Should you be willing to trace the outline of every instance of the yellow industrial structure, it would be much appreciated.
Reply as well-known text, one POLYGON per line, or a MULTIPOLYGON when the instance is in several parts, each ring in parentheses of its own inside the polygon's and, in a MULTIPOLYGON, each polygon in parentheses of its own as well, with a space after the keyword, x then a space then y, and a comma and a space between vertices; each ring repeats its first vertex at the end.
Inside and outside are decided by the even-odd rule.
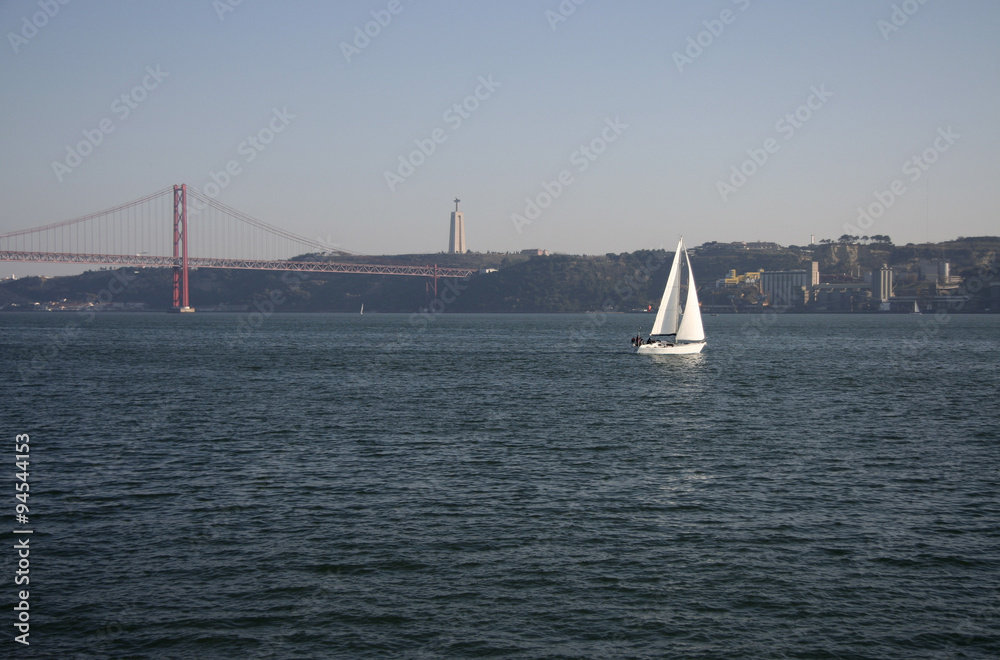
POLYGON ((755 284, 759 282, 760 278, 760 273, 764 272, 762 268, 760 271, 747 272, 737 276, 735 269, 730 269, 723 283, 727 286, 738 286, 744 284, 755 284))

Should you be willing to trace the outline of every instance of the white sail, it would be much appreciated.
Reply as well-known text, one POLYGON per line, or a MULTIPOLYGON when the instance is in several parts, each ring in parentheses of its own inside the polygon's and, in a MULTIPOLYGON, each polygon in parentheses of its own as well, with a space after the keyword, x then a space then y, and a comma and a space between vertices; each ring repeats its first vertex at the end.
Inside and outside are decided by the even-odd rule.
POLYGON ((678 329, 679 311, 680 276, 680 256, 683 249, 683 238, 678 244, 660 304, 651 331, 651 336, 676 334, 678 329))
POLYGON ((676 338, 677 342, 696 341, 703 341, 705 337, 697 295, 695 282, 689 258, 685 249, 684 254, 687 267, 688 279, 688 290, 682 318, 678 329, 676 338))

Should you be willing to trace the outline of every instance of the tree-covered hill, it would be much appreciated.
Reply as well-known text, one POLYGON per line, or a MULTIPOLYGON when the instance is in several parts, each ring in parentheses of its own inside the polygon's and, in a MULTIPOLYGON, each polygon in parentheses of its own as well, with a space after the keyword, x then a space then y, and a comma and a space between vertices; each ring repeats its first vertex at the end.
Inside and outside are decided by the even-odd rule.
MULTIPOLYGON (((424 308, 452 312, 578 312, 605 309, 628 311, 658 305, 673 254, 662 250, 642 250, 637 252, 594 256, 565 255, 535 256, 497 253, 429 254, 378 256, 341 256, 305 255, 296 259, 401 265, 432 265, 481 269, 481 273, 462 280, 439 279, 437 297, 429 278, 373 275, 198 269, 190 271, 190 303, 201 311, 251 309, 267 300, 279 302, 275 311, 357 312, 363 302, 369 312, 411 312, 424 308)), ((715 282, 734 270, 739 274, 762 269, 769 271, 808 269, 815 259, 824 278, 849 277, 886 263, 903 271, 916 268, 921 260, 947 260, 954 275, 971 275, 994 263, 1000 247, 1000 237, 977 237, 924 245, 894 246, 886 240, 873 242, 828 241, 816 246, 748 248, 739 244, 708 244, 692 250, 692 264, 704 304, 726 304, 725 295, 716 301, 715 282)), ((33 277, 0 282, 0 307, 10 310, 93 303, 115 308, 162 310, 170 308, 172 273, 168 268, 125 268, 90 271, 76 276, 47 278, 33 277)))

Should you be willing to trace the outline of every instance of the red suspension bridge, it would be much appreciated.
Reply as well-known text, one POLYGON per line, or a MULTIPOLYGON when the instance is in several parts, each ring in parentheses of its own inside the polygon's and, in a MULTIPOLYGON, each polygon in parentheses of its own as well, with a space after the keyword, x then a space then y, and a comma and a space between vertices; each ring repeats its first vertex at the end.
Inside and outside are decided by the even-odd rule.
POLYGON ((466 277, 478 271, 472 269, 387 265, 292 259, 298 255, 327 254, 349 255, 346 251, 334 249, 320 241, 307 239, 256 219, 182 185, 176 185, 130 202, 82 217, 0 235, 0 261, 173 267, 173 308, 178 311, 191 311, 188 294, 188 273, 190 268, 211 268, 416 276, 431 278, 436 296, 438 277, 466 277))

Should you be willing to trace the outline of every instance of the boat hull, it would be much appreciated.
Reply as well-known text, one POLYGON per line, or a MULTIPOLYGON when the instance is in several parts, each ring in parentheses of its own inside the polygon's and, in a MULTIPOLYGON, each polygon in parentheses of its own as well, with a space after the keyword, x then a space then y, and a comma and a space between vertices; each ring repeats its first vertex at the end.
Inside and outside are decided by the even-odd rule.
POLYGON ((634 352, 638 354, 663 355, 668 354, 693 354, 700 353, 705 346, 707 342, 694 342, 674 344, 670 344, 662 342, 655 342, 651 344, 643 344, 635 348, 634 352))

